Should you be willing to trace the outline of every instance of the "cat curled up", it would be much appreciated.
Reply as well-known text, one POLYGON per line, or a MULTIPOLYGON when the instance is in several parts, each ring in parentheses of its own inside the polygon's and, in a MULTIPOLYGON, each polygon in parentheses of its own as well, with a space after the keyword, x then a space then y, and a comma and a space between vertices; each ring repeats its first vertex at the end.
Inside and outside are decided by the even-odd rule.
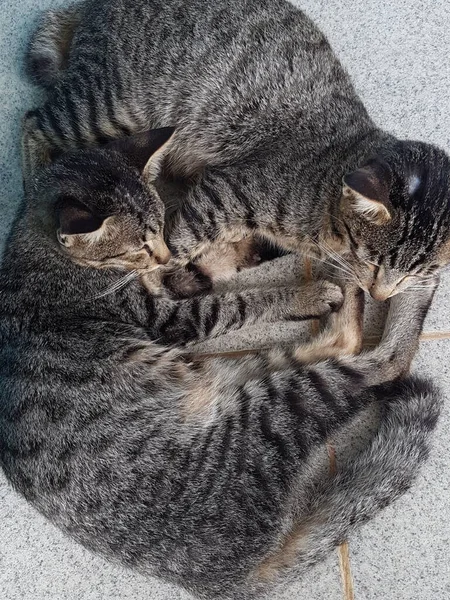
POLYGON ((450 262, 450 160, 443 151, 427 143, 398 140, 375 125, 356 93, 349 78, 326 39, 305 14, 284 0, 190 0, 107 0, 101 3, 89 0, 62 11, 53 11, 45 15, 31 42, 28 63, 30 74, 49 91, 45 105, 27 115, 24 142, 25 164, 30 171, 48 155, 170 125, 176 127, 175 135, 165 154, 164 169, 175 176, 198 177, 180 188, 180 210, 175 212, 171 227, 170 248, 181 262, 194 259, 199 263, 212 242, 235 242, 258 231, 286 249, 328 258, 343 270, 345 276, 379 300, 428 284, 429 277, 450 262))
POLYGON ((208 358, 186 354, 173 340, 197 339, 240 324, 245 315, 260 319, 281 317, 277 303, 289 302, 288 291, 273 297, 269 289, 249 296, 207 296, 179 301, 146 290, 161 269, 163 206, 149 180, 112 148, 65 155, 33 177, 23 207, 12 230, 0 274, 0 463, 11 484, 38 510, 63 531, 88 548, 145 575, 162 577, 203 598, 256 599, 300 574, 409 488, 429 452, 430 438, 440 413, 440 394, 428 381, 407 375, 434 290, 424 286, 413 295, 399 293, 391 301, 385 333, 379 346, 369 353, 351 356, 359 348, 362 328, 362 291, 347 289, 342 307, 331 316, 314 349, 314 363, 308 365, 309 346, 263 352, 238 359, 208 358), (372 438, 358 456, 340 462, 335 475, 314 470, 309 460, 328 438, 373 402, 380 406, 380 423, 372 438), (332 340, 351 321, 353 335, 338 352, 332 340), (140 280, 130 277, 123 286, 123 272, 140 274, 140 280))

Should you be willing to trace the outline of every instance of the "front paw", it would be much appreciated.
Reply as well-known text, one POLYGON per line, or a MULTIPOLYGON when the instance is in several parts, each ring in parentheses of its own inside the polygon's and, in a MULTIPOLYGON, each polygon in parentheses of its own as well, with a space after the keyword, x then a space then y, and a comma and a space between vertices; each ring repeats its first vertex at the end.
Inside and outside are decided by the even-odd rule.
POLYGON ((212 283, 210 277, 203 274, 194 264, 190 263, 185 268, 181 268, 171 273, 168 273, 163 279, 163 283, 168 292, 178 299, 184 299, 192 297, 196 295, 208 292, 212 289, 212 283))
POLYGON ((324 280, 320 281, 316 281, 305 284, 298 290, 296 301, 298 314, 302 314, 311 318, 319 318, 327 315, 340 309, 344 300, 344 296, 341 288, 337 285, 327 281, 324 280))

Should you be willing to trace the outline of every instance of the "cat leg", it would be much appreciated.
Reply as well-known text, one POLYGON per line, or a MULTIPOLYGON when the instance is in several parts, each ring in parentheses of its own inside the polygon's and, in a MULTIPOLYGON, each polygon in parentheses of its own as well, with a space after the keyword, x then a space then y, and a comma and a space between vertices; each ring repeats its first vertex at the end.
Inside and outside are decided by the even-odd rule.
MULTIPOLYGON (((325 331, 321 338, 323 345, 322 359, 331 358, 338 359, 339 363, 349 368, 359 377, 361 388, 373 386, 405 376, 409 373, 410 367, 418 348, 420 336, 425 318, 432 301, 438 282, 437 278, 434 287, 423 289, 414 294, 398 294, 391 298, 388 315, 380 344, 373 350, 354 356, 349 356, 348 347, 339 355, 338 347, 332 329, 330 337, 325 331), (326 346, 327 340, 333 345, 331 351, 326 346)), ((313 343, 303 347, 299 347, 294 353, 295 358, 306 363, 322 360, 319 346, 313 343)), ((335 319, 335 315, 331 315, 331 326, 340 319, 335 319)), ((353 343, 352 336, 348 340, 353 343)), ((346 303, 344 300, 344 313, 346 303)))
POLYGON ((347 285, 344 289, 344 300, 340 310, 329 317, 326 329, 310 342, 298 348, 295 353, 297 359, 306 363, 313 362, 327 358, 338 358, 359 353, 362 349, 363 335, 364 295, 362 290, 355 285, 347 285))
POLYGON ((258 251, 258 247, 253 237, 249 237, 237 242, 211 244, 201 255, 192 262, 190 262, 184 267, 177 268, 172 272, 167 273, 163 279, 164 286, 177 298, 187 298, 199 293, 211 290, 214 283, 229 279, 242 269, 257 266, 262 261, 258 251))
POLYGON ((261 258, 258 252, 258 246, 253 236, 248 236, 237 242, 228 242, 213 244, 192 263, 198 268, 201 273, 208 277, 214 282, 230 279, 235 274, 244 268, 250 268, 256 266, 261 263, 261 258))
POLYGON ((342 293, 340 287, 327 281, 310 282, 300 288, 249 289, 241 291, 207 295, 176 301, 158 298, 148 298, 153 303, 152 316, 154 320, 151 327, 154 338, 162 339, 167 343, 185 343, 217 336, 236 329, 261 322, 274 322, 286 319, 303 319, 318 318, 328 314, 339 307, 342 301, 342 293))

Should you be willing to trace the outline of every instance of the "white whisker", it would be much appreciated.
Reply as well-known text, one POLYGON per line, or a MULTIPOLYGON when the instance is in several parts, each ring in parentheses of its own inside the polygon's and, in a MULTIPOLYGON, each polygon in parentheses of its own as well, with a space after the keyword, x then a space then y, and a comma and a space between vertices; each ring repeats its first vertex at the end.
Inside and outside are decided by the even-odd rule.
POLYGON ((100 298, 114 293, 118 291, 124 287, 129 283, 138 277, 138 271, 134 270, 128 273, 122 277, 116 282, 107 288, 102 292, 94 296, 94 299, 100 298))

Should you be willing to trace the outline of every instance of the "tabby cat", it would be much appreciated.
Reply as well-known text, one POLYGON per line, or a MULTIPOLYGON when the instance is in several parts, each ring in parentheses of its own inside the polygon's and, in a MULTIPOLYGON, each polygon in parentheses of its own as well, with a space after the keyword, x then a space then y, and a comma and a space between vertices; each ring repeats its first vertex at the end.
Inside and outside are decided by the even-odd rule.
POLYGON ((32 41, 28 59, 29 71, 50 91, 46 105, 27 116, 24 153, 30 166, 47 154, 90 145, 160 126, 177 126, 177 131, 166 153, 165 165, 175 176, 200 174, 200 182, 188 184, 181 192, 182 211, 175 213, 170 242, 171 251, 183 260, 198 257, 212 241, 235 241, 257 231, 290 249, 328 256, 375 298, 381 301, 409 287, 413 289, 450 261, 450 160, 444 152, 426 143, 400 141, 375 126, 323 34, 300 10, 283 0, 124 0, 86 1, 61 12, 50 12, 45 16, 32 41))
POLYGON ((157 167, 158 150, 141 177, 126 157, 111 148, 67 154, 34 177, 28 188, 27 201, 12 230, 0 275, 0 463, 13 486, 54 524, 88 548, 144 574, 163 577, 204 598, 260 598, 274 586, 301 573, 409 487, 428 454, 430 436, 440 412, 440 394, 425 380, 406 376, 434 290, 421 288, 414 298, 402 293, 392 299, 385 335, 377 349, 352 358, 320 360, 324 357, 354 352, 360 346, 362 309, 360 289, 347 290, 342 309, 329 317, 328 327, 313 347, 270 351, 236 359, 191 357, 172 343, 214 335, 222 328, 238 327, 246 316, 273 318, 300 292, 269 290, 218 298, 213 295, 178 302, 149 293, 131 273, 151 280, 167 257, 161 236, 164 208, 146 175, 157 167), (329 437, 369 404, 378 402, 382 413, 377 433, 356 458, 340 462, 336 474, 323 474, 309 462, 329 437), (351 335, 335 346, 336 334, 352 321, 351 335), (315 350, 315 365, 301 360, 315 350), (124 286, 123 271, 129 273, 124 286))

